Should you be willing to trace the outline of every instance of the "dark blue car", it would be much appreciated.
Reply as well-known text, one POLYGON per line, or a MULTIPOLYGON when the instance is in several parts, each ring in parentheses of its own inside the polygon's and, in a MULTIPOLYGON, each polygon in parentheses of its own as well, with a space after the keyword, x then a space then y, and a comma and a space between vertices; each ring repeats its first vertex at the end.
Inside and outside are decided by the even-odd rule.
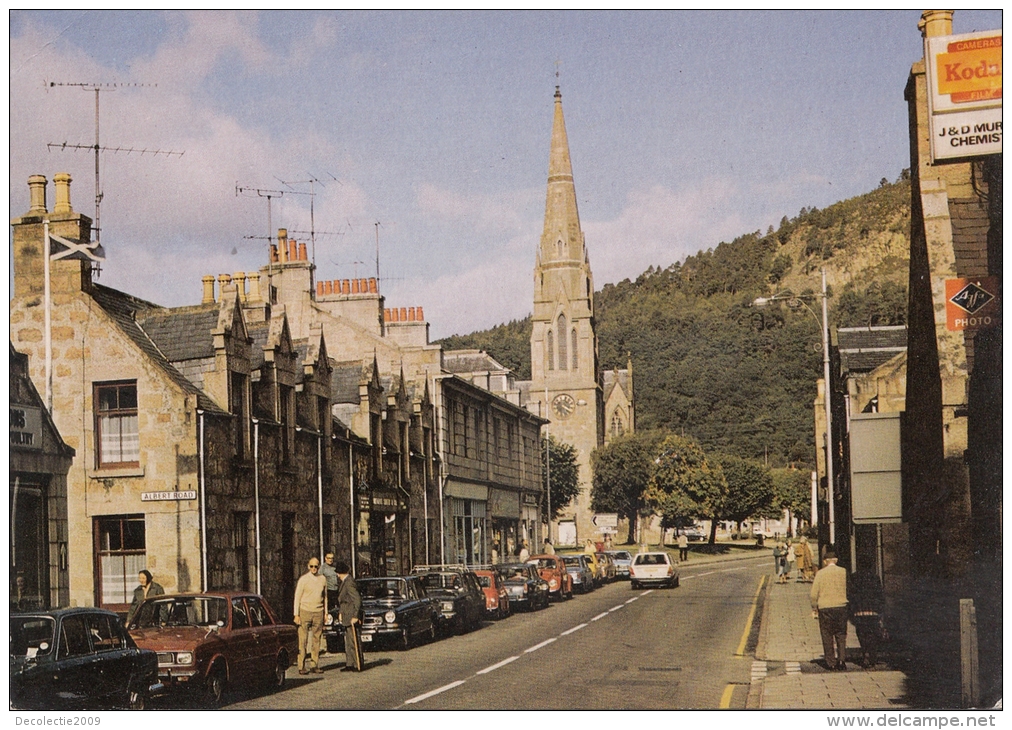
POLYGON ((99 709, 120 707, 143 708, 148 697, 161 691, 155 652, 138 648, 124 628, 117 614, 98 608, 69 608, 10 615, 10 703, 13 708, 42 710, 59 709, 99 709))
MULTIPOLYGON (((362 598, 363 620, 361 636, 364 645, 387 640, 405 650, 415 642, 434 638, 439 610, 436 600, 429 596, 419 576, 402 577, 362 578, 357 580, 356 584, 362 598)), ((326 633, 328 651, 340 653, 344 651, 343 628, 338 621, 338 607, 331 607, 326 633)))

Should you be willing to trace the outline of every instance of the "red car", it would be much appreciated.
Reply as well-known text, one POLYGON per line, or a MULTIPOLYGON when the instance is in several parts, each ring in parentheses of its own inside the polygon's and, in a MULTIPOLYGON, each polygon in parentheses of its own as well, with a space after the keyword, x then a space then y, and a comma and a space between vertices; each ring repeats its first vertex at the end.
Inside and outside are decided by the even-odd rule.
POLYGON ((505 618, 511 612, 507 590, 503 583, 497 571, 490 569, 478 569, 474 570, 486 599, 486 612, 497 619, 505 618))
POLYGON ((288 667, 295 661, 298 653, 298 634, 295 626, 282 623, 263 597, 255 594, 238 592, 210 592, 201 594, 181 594, 150 597, 140 605, 128 629, 137 646, 157 652, 159 680, 168 688, 184 689, 199 693, 205 704, 215 706, 221 703, 227 686, 247 687, 258 680, 279 690, 284 684, 288 667))
POLYGON ((561 558, 554 555, 543 554, 531 556, 527 562, 536 566, 539 576, 549 584, 549 598, 567 599, 573 597, 573 587, 572 578, 561 558))

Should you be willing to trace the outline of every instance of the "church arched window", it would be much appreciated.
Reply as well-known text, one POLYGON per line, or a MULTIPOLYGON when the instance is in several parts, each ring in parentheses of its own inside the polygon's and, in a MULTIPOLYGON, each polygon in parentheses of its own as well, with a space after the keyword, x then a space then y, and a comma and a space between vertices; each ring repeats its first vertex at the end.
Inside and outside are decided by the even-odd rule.
POLYGON ((566 318, 564 314, 560 314, 558 320, 558 325, 557 329, 560 333, 558 340, 559 357, 558 361, 560 370, 566 370, 568 362, 567 339, 566 334, 568 330, 566 318))
POLYGON ((547 364, 548 370, 554 370, 554 337, 553 333, 550 329, 547 333, 547 364))
POLYGON ((578 337, 576 327, 572 331, 572 340, 571 344, 572 348, 572 367, 574 371, 578 369, 579 365, 578 358, 578 337))
POLYGON ((610 425, 610 433, 612 437, 618 437, 624 435, 624 424, 618 411, 616 410, 613 414, 610 425))

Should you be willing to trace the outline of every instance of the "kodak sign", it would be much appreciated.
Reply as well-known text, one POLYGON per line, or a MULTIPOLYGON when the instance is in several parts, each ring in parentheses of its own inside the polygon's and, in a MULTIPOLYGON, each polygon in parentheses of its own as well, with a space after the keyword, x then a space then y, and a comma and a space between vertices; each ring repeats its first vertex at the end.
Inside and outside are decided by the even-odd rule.
POLYGON ((934 161, 1002 153, 1002 30, 995 30, 962 35, 925 38, 925 62, 929 92, 928 96, 932 157, 934 161))
POLYGON ((938 54, 935 59, 938 91, 939 95, 948 95, 953 104, 1002 99, 1002 35, 988 37, 951 42, 946 45, 946 52, 938 54))

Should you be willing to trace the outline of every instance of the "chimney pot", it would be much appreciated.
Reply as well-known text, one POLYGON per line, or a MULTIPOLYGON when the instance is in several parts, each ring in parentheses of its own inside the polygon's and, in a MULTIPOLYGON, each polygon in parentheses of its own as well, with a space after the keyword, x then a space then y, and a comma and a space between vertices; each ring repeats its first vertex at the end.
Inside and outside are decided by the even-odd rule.
POLYGON ((307 261, 308 259, 307 245, 304 243, 299 243, 298 252, 299 254, 298 258, 302 261, 307 261))
POLYGON ((294 240, 289 240, 289 261, 296 261, 299 259, 298 254, 298 243, 294 240))
POLYGON ((321 281, 318 281, 316 287, 316 292, 317 298, 324 296, 325 292, 325 282, 321 281))
POLYGON ((72 179, 71 175, 67 173, 58 173, 54 176, 55 196, 55 200, 53 212, 57 214, 64 214, 73 212, 71 205, 70 190, 70 186, 72 179))
POLYGON ((272 264, 278 262, 278 250, 276 245, 271 244, 270 249, 270 260, 272 264))
POLYGON ((47 178, 42 175, 33 175, 28 178, 28 183, 30 191, 30 205, 29 214, 43 214, 47 212, 46 204, 47 178))
POLYGON ((202 299, 202 304, 211 303, 215 302, 214 293, 214 285, 215 277, 212 275, 206 275, 202 277, 203 292, 202 299))
POLYGON ((399 317, 400 317, 400 321, 407 321, 407 310, 405 307, 401 307, 403 308, 400 308, 400 312, 399 317))
POLYGON ((378 293, 378 287, 376 278, 369 278, 369 293, 378 293))
POLYGON ((389 322, 390 320, 390 309, 386 307, 383 311, 383 318, 385 322, 389 322))
POLYGON ((410 307, 408 311, 408 321, 415 321, 415 307, 410 307))
POLYGON ((260 286, 260 278, 258 272, 251 272, 247 274, 247 279, 249 283, 248 301, 255 302, 261 301, 260 286))
POLYGON ((355 294, 359 293, 359 279, 354 279, 351 283, 351 293, 355 294))
POLYGON ((288 258, 287 229, 279 228, 277 237, 278 241, 277 247, 279 259, 277 259, 282 263, 287 262, 288 258))
POLYGON ((236 272, 231 276, 236 285, 239 296, 240 302, 245 303, 246 301, 246 288, 245 284, 246 280, 246 276, 245 272, 236 272))
POLYGON ((423 308, 419 306, 419 307, 416 308, 416 313, 417 321, 424 322, 423 308))

